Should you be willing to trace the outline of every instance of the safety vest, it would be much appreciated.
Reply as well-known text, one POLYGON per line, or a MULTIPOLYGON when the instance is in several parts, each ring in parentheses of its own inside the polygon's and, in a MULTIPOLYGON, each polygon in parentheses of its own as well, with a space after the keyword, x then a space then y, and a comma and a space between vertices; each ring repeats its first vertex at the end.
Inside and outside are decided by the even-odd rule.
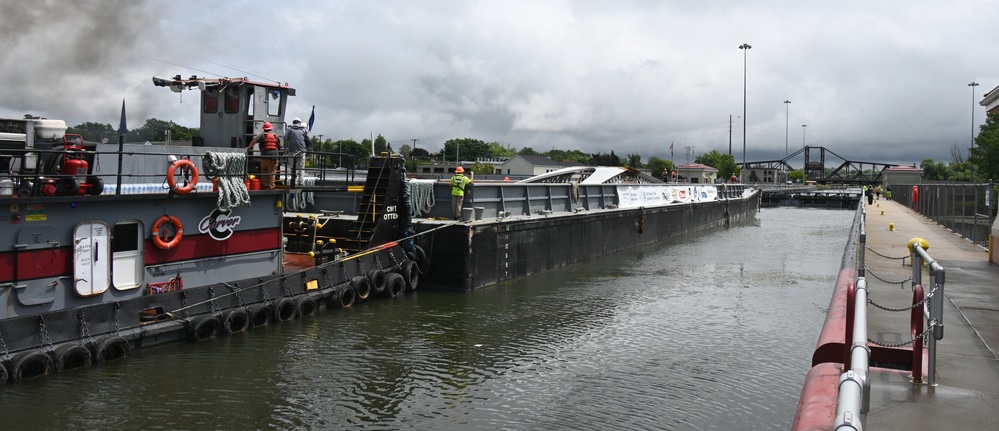
POLYGON ((263 141, 262 150, 274 150, 274 151, 278 150, 278 139, 276 135, 272 133, 265 133, 263 141))
POLYGON ((471 180, 463 175, 454 175, 450 180, 450 184, 452 188, 452 196, 464 196, 464 191, 465 185, 469 183, 471 180))

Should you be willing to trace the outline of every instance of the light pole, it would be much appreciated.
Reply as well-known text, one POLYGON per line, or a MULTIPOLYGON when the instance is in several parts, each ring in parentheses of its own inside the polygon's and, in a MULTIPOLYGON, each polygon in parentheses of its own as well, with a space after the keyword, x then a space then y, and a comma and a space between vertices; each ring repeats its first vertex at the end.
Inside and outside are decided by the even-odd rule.
POLYGON ((807 127, 806 123, 801 125, 802 129, 802 148, 805 148, 805 128, 807 127))
MULTIPOLYGON (((974 130, 974 110, 975 89, 979 84, 976 82, 972 82, 967 85, 970 86, 972 90, 972 114, 971 118, 972 120, 971 129, 971 150, 973 151, 975 143, 974 139, 975 135, 974 130)), ((971 166, 971 182, 974 183, 975 182, 974 175, 974 162, 969 158, 969 162, 971 166)))
POLYGON ((747 73, 747 64, 748 50, 752 48, 751 45, 743 43, 738 48, 744 51, 744 93, 743 126, 743 162, 741 171, 742 177, 742 182, 745 183, 746 157, 746 99, 747 91, 746 93, 747 73))
POLYGON ((786 106, 786 122, 785 145, 785 160, 788 155, 788 144, 789 122, 789 106, 792 101, 786 100, 783 102, 786 106))
MULTIPOLYGON (((733 117, 730 113, 729 128, 729 144, 728 155, 732 156, 732 135, 733 125, 732 120, 733 122, 733 117)), ((742 118, 738 116, 737 116, 734 118, 742 118)))

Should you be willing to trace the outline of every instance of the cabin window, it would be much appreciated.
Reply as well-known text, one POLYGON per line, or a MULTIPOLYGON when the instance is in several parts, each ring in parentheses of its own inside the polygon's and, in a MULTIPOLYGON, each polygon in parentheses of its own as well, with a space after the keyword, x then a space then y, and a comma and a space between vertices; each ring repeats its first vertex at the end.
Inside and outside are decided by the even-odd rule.
POLYGON ((143 230, 142 224, 137 219, 117 222, 113 227, 112 242, 112 262, 113 284, 116 290, 124 290, 138 288, 142 282, 144 267, 142 248, 144 238, 142 234, 143 230))
POLYGON ((239 94, 238 90, 234 88, 230 88, 225 91, 224 96, 224 103, 225 113, 238 113, 240 108, 239 101, 239 94))
POLYGON ((207 89, 202 92, 203 96, 203 113, 218 113, 218 91, 215 89, 207 89))
POLYGON ((280 90, 274 89, 269 91, 269 95, 267 104, 269 116, 279 116, 281 112, 280 113, 281 99, 281 94, 280 90))

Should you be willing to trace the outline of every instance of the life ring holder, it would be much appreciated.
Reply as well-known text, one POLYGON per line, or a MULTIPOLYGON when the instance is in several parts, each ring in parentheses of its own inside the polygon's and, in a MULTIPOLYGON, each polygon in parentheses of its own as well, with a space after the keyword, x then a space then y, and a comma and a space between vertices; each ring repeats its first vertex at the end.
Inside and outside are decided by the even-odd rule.
POLYGON ((163 215, 152 225, 152 241, 155 246, 163 250, 170 250, 176 247, 181 241, 183 234, 183 226, 177 217, 169 215, 163 215), (160 236, 161 230, 167 223, 171 224, 176 232, 176 234, 171 241, 166 241, 164 238, 160 236))
POLYGON ((166 178, 170 191, 170 192, 178 194, 187 194, 194 190, 199 178, 198 170, 195 164, 190 159, 180 159, 173 162, 168 168, 166 178), (178 169, 185 170, 189 172, 191 176, 190 182, 183 186, 178 186, 176 181, 175 174, 178 169))

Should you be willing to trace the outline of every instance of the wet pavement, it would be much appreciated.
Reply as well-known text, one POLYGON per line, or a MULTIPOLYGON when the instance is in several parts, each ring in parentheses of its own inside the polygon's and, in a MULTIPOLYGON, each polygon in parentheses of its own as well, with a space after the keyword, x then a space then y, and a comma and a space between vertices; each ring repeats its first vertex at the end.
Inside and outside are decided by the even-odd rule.
MULTIPOLYGON (((968 430, 999 429, 995 413, 999 407, 999 357, 995 354, 999 344, 999 266, 988 263, 988 251, 894 201, 881 200, 867 210, 867 249, 865 260, 870 301, 889 307, 904 307, 912 303, 911 283, 904 281, 912 276, 911 260, 896 259, 908 254, 907 243, 914 238, 924 238, 929 245, 927 252, 942 265, 946 274, 943 318, 944 336, 937 343, 936 385, 927 385, 927 368, 920 383, 913 385, 911 372, 878 368, 871 369, 871 404, 863 428, 871 430, 968 430)), ((881 343, 898 343, 911 340, 908 312, 891 312, 868 306, 868 337, 881 343)), ((931 285, 931 278, 924 269, 922 278, 924 287, 931 285)))

